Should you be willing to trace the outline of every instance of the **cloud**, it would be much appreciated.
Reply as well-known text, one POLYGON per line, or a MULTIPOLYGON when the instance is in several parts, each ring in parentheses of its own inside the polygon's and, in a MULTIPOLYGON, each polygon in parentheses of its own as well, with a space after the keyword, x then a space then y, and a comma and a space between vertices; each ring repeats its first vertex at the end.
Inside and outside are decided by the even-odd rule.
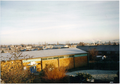
MULTIPOLYGON (((81 39, 79 40, 92 39, 101 39, 102 41, 102 36, 104 39, 111 38, 117 38, 119 27, 119 6, 118 2, 103 2, 99 1, 87 2, 82 1, 74 2, 48 2, 36 2, 32 1, 34 2, 2 2, 2 21, 1 19, 2 28, 0 31, 2 33, 0 33, 2 40, 4 41, 3 39, 7 39, 12 38, 16 39, 19 37, 22 40, 26 40, 26 42, 31 41, 33 40, 38 41, 38 37, 40 40, 47 41, 53 41, 58 40, 63 41, 68 39, 69 40, 76 40, 81 39), (112 33, 113 35, 110 34, 112 33)), ((15 41, 18 42, 17 40, 15 41)))

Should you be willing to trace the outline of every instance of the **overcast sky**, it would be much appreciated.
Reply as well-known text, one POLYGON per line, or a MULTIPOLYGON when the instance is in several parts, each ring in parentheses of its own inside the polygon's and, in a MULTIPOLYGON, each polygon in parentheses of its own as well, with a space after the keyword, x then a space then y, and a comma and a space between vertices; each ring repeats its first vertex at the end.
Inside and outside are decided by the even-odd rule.
POLYGON ((1 15, 0 42, 2 44, 9 44, 34 43, 45 43, 43 42, 52 43, 58 43, 56 42, 62 43, 67 41, 72 42, 81 42, 79 41, 86 42, 92 42, 100 40, 103 41, 107 41, 117 39, 119 39, 119 2, 117 1, 96 1, 98 2, 92 1, 15 1, 2 1, 1 4, 1 15))

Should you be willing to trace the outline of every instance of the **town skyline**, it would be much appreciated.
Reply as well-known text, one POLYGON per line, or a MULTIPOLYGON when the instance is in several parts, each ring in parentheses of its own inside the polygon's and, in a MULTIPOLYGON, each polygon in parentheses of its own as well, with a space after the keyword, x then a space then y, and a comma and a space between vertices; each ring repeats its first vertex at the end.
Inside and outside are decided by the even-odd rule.
POLYGON ((47 2, 41 1, 1 1, 1 21, 0 38, 0 43, 4 45, 5 44, 31 44, 46 43, 44 42, 51 43, 57 43, 57 42, 61 43, 65 43, 68 41, 71 43, 88 42, 90 43, 98 41, 102 41, 102 42, 115 40, 120 38, 119 37, 119 2, 117 1, 66 1, 45 1, 47 2))
POLYGON ((110 40, 106 41, 96 40, 97 41, 93 40, 92 42, 78 41, 80 42, 70 42, 72 41, 59 42, 58 41, 51 43, 47 42, 43 42, 29 43, 19 43, 9 44, 11 43, 7 44, 0 44, 3 45, 54 45, 52 44, 57 45, 65 45, 74 44, 78 45, 80 43, 88 44, 92 44, 94 47, 97 43, 98 44, 102 45, 110 43, 114 44, 115 43, 119 44, 119 39, 114 39, 116 40, 110 40))

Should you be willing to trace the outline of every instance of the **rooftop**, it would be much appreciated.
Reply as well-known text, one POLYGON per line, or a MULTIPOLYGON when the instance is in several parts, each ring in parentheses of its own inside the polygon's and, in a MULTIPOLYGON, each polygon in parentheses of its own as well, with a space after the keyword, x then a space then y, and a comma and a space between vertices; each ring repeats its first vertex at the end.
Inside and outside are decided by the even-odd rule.
POLYGON ((93 48, 94 48, 98 51, 119 51, 119 45, 100 45, 98 46, 77 46, 77 48, 87 51, 93 48))
MULTIPOLYGON (((54 56, 67 55, 74 54, 87 53, 87 52, 77 48, 65 48, 61 49, 53 49, 47 50, 33 51, 28 51, 22 52, 22 56, 28 55, 29 56, 33 56, 33 58, 46 57, 54 56)), ((1 56, 5 58, 4 60, 9 60, 9 58, 6 58, 12 56, 10 53, 1 53, 1 56)), ((22 58, 18 58, 20 59, 24 59, 24 57, 20 57, 22 58)), ((11 58, 11 60, 14 60, 14 58, 11 58)), ((28 58, 27 56, 26 58, 28 58)), ((1 61, 1 57, 0 59, 1 61)))

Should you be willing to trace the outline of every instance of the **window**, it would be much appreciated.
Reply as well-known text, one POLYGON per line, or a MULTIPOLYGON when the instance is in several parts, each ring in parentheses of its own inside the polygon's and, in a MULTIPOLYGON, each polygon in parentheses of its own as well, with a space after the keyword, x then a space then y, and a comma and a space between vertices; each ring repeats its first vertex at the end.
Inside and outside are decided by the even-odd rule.
POLYGON ((54 59, 58 59, 58 57, 54 57, 54 59))
POLYGON ((70 55, 69 58, 75 57, 74 56, 74 55, 70 55))
POLYGON ((60 56, 59 58, 64 58, 64 56, 60 56))
POLYGON ((76 57, 87 56, 87 54, 78 54, 76 55, 73 56, 76 57))
POLYGON ((34 59, 22 60, 23 63, 28 62, 37 61, 41 61, 41 58, 37 58, 39 59, 34 59))
POLYGON ((47 60, 47 58, 42 58, 42 60, 47 60))
POLYGON ((64 58, 69 58, 69 56, 64 56, 64 58))
POLYGON ((54 58, 47 58, 49 60, 54 58))

